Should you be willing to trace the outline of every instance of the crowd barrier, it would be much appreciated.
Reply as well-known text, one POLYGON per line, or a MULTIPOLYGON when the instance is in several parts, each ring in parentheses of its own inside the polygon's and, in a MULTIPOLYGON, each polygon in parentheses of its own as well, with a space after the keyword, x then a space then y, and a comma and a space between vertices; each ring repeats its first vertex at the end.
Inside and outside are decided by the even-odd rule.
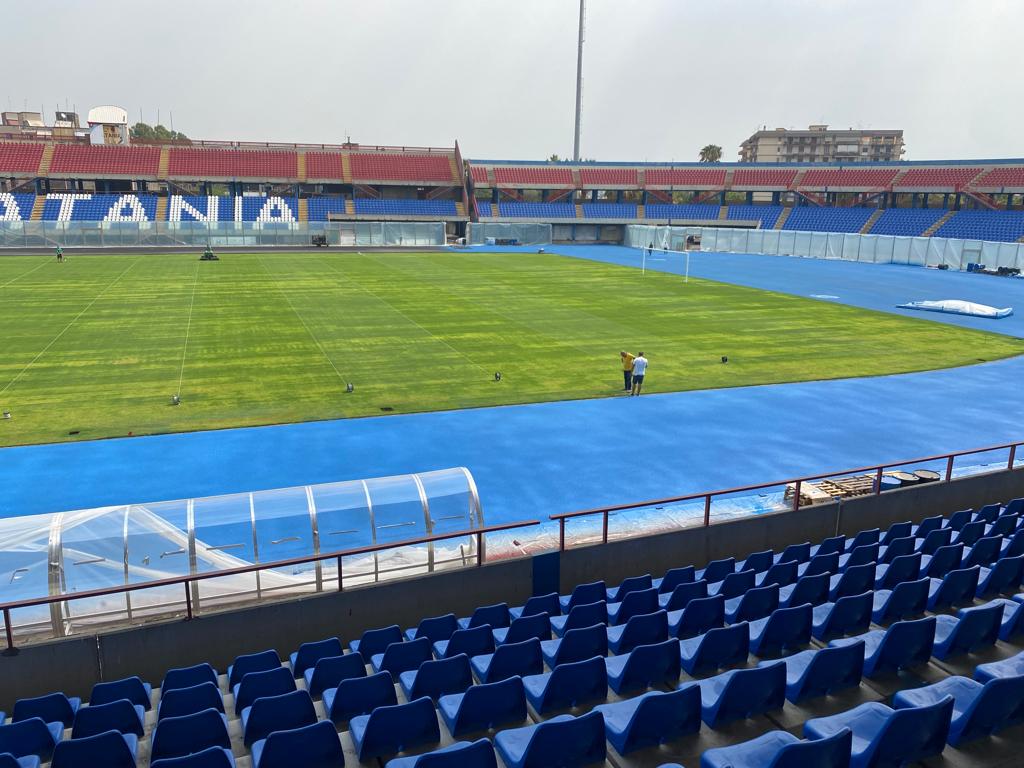
POLYGON ((552 225, 543 223, 474 223, 467 224, 467 232, 466 243, 472 245, 486 245, 489 238, 502 241, 514 241, 520 245, 537 245, 548 244, 552 242, 552 225))

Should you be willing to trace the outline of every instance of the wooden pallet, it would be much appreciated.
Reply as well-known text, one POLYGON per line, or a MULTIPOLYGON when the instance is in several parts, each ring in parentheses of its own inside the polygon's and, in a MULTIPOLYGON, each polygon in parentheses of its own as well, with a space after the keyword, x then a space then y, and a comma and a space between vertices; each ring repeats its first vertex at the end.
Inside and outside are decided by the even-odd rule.
MULTIPOLYGON (((836 497, 845 498, 867 495, 875 492, 876 475, 860 475, 835 479, 825 479, 813 483, 807 482, 801 484, 800 501, 800 506, 824 503, 834 500, 836 497)), ((791 500, 795 492, 795 484, 787 484, 784 496, 786 500, 791 500)))

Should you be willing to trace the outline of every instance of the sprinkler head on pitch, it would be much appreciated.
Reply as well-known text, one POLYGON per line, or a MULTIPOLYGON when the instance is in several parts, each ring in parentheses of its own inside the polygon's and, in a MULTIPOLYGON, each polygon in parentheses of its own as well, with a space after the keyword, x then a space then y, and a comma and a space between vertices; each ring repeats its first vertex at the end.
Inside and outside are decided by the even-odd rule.
POLYGON ((178 394, 174 394, 171 399, 171 403, 175 406, 180 405, 180 397, 178 394))
POLYGON ((501 381, 502 377, 502 375, 500 371, 494 373, 494 381, 499 382, 501 381))
POLYGON ((346 384, 346 389, 347 393, 353 393, 354 391, 354 384, 350 382, 346 384))
POLYGON ((726 356, 722 356, 721 359, 721 363, 726 364, 728 361, 728 357, 726 356))

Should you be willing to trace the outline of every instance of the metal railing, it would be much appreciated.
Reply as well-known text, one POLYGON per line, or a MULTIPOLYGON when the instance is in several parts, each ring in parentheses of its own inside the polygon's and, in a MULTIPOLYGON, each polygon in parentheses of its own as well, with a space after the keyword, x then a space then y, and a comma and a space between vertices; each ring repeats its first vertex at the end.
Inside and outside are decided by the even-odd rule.
POLYGON ((608 540, 610 514, 618 511, 698 500, 703 498, 704 504, 703 526, 710 526, 712 501, 717 497, 781 486, 793 485, 792 512, 801 509, 801 486, 805 483, 832 477, 860 474, 875 474, 873 495, 882 494, 882 480, 885 469, 893 469, 911 464, 920 464, 941 461, 946 461, 943 482, 949 482, 952 478, 954 463, 957 457, 1009 449, 1009 455, 1006 468, 1012 469, 1016 459, 1017 447, 1024 446, 1024 442, 1014 442, 987 447, 953 452, 876 465, 803 476, 788 479, 638 502, 621 504, 550 515, 548 519, 559 522, 559 552, 566 551, 566 520, 602 515, 601 543, 606 544, 608 540))

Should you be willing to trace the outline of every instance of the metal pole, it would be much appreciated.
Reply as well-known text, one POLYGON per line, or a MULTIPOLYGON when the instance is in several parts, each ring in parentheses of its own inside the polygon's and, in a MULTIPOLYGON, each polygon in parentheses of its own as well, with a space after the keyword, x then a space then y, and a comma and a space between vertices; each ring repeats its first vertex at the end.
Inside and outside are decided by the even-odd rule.
POLYGON ((580 142, 582 95, 582 74, 585 19, 585 0, 580 0, 577 67, 576 92, 573 159, 575 163, 580 161, 580 142))

